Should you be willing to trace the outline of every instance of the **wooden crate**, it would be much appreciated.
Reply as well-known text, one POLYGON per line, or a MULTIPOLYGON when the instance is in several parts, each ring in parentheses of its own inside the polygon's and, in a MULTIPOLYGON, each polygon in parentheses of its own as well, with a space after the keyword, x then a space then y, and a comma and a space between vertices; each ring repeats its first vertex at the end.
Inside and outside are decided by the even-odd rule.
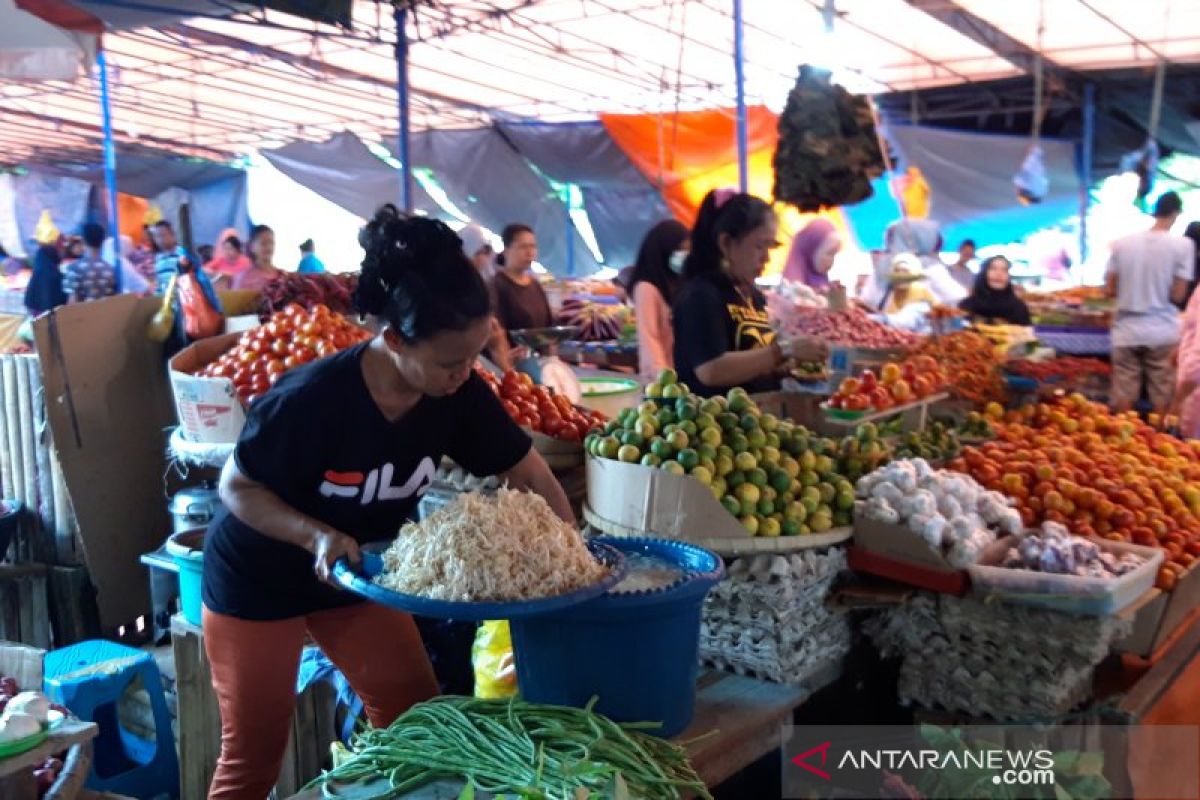
POLYGON ((51 643, 51 626, 48 606, 47 567, 41 564, 18 564, 14 565, 0 565, 0 640, 18 642, 47 650, 51 643))
MULTIPOLYGON (((180 800, 205 800, 220 750, 220 715, 212 685, 210 666, 204 649, 203 630, 177 615, 171 621, 172 647, 175 661, 181 785, 180 800)), ((276 789, 279 797, 290 797, 319 774, 326 765, 330 744, 338 738, 336 701, 331 687, 322 682, 309 687, 298 699, 290 739, 276 789)))

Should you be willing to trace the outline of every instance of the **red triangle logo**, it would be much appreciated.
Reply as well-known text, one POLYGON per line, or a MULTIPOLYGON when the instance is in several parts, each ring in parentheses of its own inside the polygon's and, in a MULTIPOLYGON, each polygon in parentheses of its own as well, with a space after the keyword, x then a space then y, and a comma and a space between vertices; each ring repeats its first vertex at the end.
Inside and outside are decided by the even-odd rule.
POLYGON ((820 754, 820 766, 824 767, 827 761, 828 751, 832 743, 827 741, 808 750, 792 758, 791 762, 795 765, 810 772, 826 780, 831 780, 831 775, 823 770, 809 763, 808 759, 816 754, 820 754))

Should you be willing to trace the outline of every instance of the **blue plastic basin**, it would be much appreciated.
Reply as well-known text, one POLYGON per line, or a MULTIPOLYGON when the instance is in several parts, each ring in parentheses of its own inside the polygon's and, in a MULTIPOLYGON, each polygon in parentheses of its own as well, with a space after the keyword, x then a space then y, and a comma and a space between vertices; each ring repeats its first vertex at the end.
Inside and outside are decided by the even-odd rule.
MULTIPOLYGON (((557 611, 510 621, 520 694, 526 701, 579 707, 598 696, 597 711, 619 722, 660 722, 656 735, 667 737, 681 733, 690 724, 694 709, 702 603, 708 591, 725 576, 724 566, 719 556, 694 545, 676 541, 639 538, 602 537, 598 540, 618 549, 627 557, 641 555, 664 561, 682 570, 678 580, 664 587, 622 593, 620 585, 600 597, 557 611)), ((628 579, 637 575, 631 568, 628 579)))

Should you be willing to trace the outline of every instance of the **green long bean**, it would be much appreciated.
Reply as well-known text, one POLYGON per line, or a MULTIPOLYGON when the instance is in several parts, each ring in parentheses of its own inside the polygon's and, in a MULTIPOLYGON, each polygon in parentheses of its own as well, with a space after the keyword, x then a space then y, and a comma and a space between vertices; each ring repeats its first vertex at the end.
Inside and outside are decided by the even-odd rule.
POLYGON ((459 697, 444 697, 414 706, 385 729, 368 729, 356 734, 342 761, 311 784, 320 784, 324 797, 337 799, 336 786, 381 780, 387 784, 371 800, 396 798, 439 779, 460 779, 479 791, 542 800, 574 800, 580 788, 591 798, 602 798, 619 776, 632 797, 648 800, 671 800, 685 793, 711 800, 711 795, 691 765, 683 748, 642 732, 654 723, 618 724, 594 712, 595 698, 583 709, 531 704, 516 700, 487 700, 459 697))

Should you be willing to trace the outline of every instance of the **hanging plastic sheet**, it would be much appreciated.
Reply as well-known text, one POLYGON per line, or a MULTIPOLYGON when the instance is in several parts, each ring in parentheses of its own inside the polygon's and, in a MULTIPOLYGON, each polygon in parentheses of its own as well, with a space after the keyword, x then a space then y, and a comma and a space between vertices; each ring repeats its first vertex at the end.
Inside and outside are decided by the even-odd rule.
POLYGON ((15 178, 15 212, 18 230, 23 241, 29 241, 34 235, 35 229, 43 212, 47 212, 59 231, 65 233, 75 233, 87 219, 89 194, 92 187, 88 182, 72 178, 59 177, 38 172, 31 172, 15 178))
POLYGON ((1018 199, 1022 204, 1029 205, 1042 202, 1049 192, 1050 183, 1044 161, 1043 150, 1039 144, 1033 144, 1029 148, 1018 172, 1013 178, 1013 184, 1016 190, 1018 199))

